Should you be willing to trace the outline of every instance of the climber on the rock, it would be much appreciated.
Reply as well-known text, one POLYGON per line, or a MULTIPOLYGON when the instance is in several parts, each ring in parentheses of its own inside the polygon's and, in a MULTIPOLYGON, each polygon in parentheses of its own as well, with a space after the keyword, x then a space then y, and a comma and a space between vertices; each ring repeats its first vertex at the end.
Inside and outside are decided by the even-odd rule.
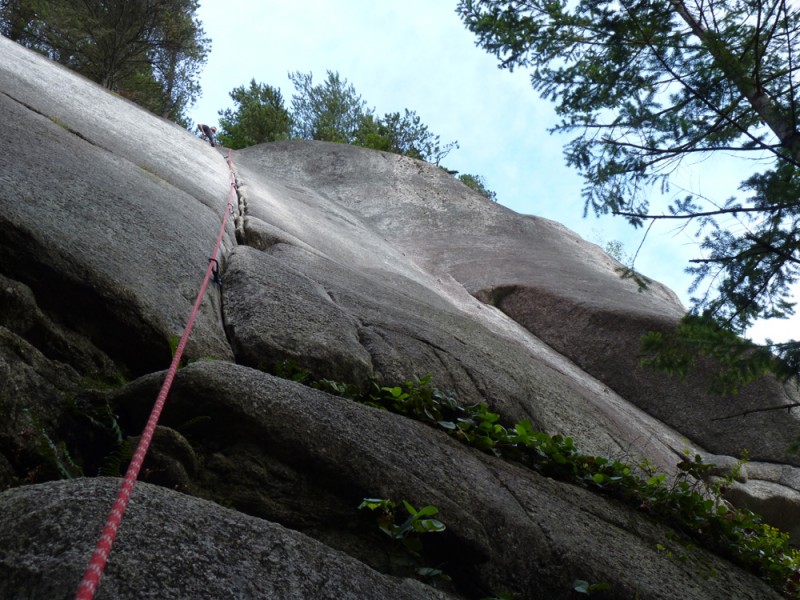
POLYGON ((196 128, 200 133, 200 137, 209 141, 212 147, 216 146, 215 145, 214 135, 217 131, 216 127, 210 127, 204 124, 197 124, 196 128))

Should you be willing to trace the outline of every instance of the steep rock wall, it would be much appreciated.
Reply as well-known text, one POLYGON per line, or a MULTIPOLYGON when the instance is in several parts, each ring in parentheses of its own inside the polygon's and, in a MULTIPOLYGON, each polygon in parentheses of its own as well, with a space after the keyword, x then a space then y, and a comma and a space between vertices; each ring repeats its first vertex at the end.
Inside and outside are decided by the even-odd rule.
MULTIPOLYGON (((334 144, 295 142, 259 146, 232 154, 239 185, 235 218, 224 235, 222 286, 210 288, 188 348, 189 366, 180 371, 142 478, 172 491, 141 484, 100 592, 107 598, 138 598, 168 590, 171 597, 194 598, 276 593, 292 597, 359 597, 360 589, 376 589, 382 597, 482 597, 505 590, 529 598, 570 598, 574 579, 609 582, 616 598, 773 598, 763 582, 701 549, 688 566, 657 551, 672 533, 628 507, 465 447, 430 427, 272 376, 276 363, 292 360, 318 378, 336 379, 367 390, 427 374, 464 404, 485 401, 511 422, 527 419, 542 430, 571 436, 586 453, 647 460, 670 474, 686 448, 724 464, 748 447, 763 462, 748 466, 752 481, 739 485, 741 502, 793 502, 797 460, 784 449, 799 432, 793 415, 779 412, 719 422, 733 407, 701 394, 695 382, 679 383, 636 369, 637 337, 648 328, 674 325, 683 309, 670 291, 655 283, 646 294, 616 276, 613 260, 557 223, 518 214, 485 200, 433 165, 389 154, 334 144), (414 505, 436 504, 449 528, 426 558, 451 570, 454 582, 440 591, 392 576, 378 534, 354 508, 366 496, 409 499, 414 505), (145 565, 163 565, 163 578, 144 578, 145 565), (264 536, 282 540, 265 547, 264 536), (232 568, 232 581, 218 582, 232 568)), ((109 435, 137 436, 145 420, 206 268, 228 193, 228 170, 220 150, 0 37, 0 106, 14 151, 0 154, 0 439, 0 490, 0 531, 0 594, 11 597, 70 595, 113 498, 113 481, 81 478, 66 482, 37 483, 82 470, 88 476, 108 467, 109 435)), ((784 390, 769 382, 736 402, 785 403, 784 390)))

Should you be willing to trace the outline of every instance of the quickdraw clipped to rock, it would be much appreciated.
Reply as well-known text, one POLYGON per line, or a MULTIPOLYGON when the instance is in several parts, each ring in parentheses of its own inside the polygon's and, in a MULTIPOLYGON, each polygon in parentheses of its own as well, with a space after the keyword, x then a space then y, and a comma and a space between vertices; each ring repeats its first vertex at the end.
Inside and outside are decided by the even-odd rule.
POLYGON ((215 258, 209 258, 208 260, 213 263, 212 269, 212 273, 213 281, 217 286, 221 288, 223 282, 220 273, 219 261, 215 258))

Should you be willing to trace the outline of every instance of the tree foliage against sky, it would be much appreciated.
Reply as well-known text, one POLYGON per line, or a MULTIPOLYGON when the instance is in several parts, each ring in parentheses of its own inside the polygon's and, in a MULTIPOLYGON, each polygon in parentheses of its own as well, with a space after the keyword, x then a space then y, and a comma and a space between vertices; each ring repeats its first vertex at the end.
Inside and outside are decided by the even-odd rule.
POLYGON ((291 111, 285 107, 283 97, 277 88, 251 80, 249 88, 237 87, 230 94, 237 108, 219 110, 221 131, 218 137, 224 143, 234 148, 242 148, 253 144, 292 138, 346 143, 404 155, 438 164, 453 149, 458 147, 457 142, 442 143, 439 136, 432 133, 415 111, 388 113, 379 118, 346 79, 341 78, 338 72, 328 71, 323 83, 314 84, 312 73, 293 72, 288 75, 295 88, 291 111))
POLYGON ((200 94, 199 72, 211 45, 195 15, 199 2, 195 0, 0 0, 0 33, 15 41, 35 50, 164 117, 187 125, 186 110, 200 94))
MULTIPOLYGON (((586 210, 622 215, 637 227, 658 218, 683 219, 696 224, 702 253, 687 270, 695 276, 693 310, 697 317, 692 332, 721 326, 742 334, 758 318, 782 318, 794 312, 793 290, 800 263, 800 133, 798 119, 800 52, 800 13, 797 5, 783 0, 531 0, 525 1, 461 0, 456 10, 468 29, 477 35, 477 44, 498 58, 502 68, 529 68, 533 89, 555 104, 559 120, 552 131, 575 134, 565 148, 566 159, 585 179, 584 195, 586 210), (708 198, 693 194, 669 196, 677 165, 687 158, 695 160, 712 152, 752 159, 736 198, 708 198)), ((800 349, 794 341, 773 345, 773 350, 800 368, 800 349)))
POLYGON ((265 84, 259 84, 253 78, 248 87, 242 86, 237 87, 229 94, 235 105, 234 109, 227 109, 219 111, 220 132, 217 136, 220 142, 226 146, 237 149, 268 142, 289 139, 292 127, 292 118, 285 106, 280 90, 265 84))
POLYGON ((370 108, 347 80, 341 78, 338 72, 327 71, 327 77, 323 83, 314 85, 312 73, 290 73, 289 77, 295 87, 296 93, 292 98, 294 129, 294 136, 301 139, 311 139, 358 145, 400 154, 438 164, 453 149, 458 147, 457 141, 442 145, 439 136, 432 133, 415 112, 405 109, 403 114, 398 112, 385 114, 382 118, 376 117, 374 109, 370 108))
POLYGON ((357 134, 357 144, 367 147, 412 157, 438 165, 445 156, 453 149, 458 147, 457 141, 442 145, 439 136, 432 133, 415 112, 404 108, 404 113, 386 113, 381 119, 375 119, 372 113, 362 119, 357 134))
POLYGON ((457 178, 465 185, 492 201, 497 201, 496 193, 488 188, 484 177, 479 175, 465 174, 460 174, 457 178))
POLYGON ((292 111, 294 123, 293 136, 300 139, 309 139, 351 144, 357 140, 358 130, 363 119, 372 114, 366 103, 347 80, 340 77, 338 73, 329 70, 323 83, 314 85, 312 73, 293 72, 288 75, 297 92, 292 97, 292 111))

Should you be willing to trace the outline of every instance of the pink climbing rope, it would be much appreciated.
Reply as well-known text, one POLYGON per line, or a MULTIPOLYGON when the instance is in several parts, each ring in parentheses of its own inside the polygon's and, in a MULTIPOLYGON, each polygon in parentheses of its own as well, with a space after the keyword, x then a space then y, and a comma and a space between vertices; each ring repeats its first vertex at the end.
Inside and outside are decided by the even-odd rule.
POLYGON ((192 311, 148 420, 139 443, 128 468, 93 554, 76 593, 75 600, 92 600, 96 592, 115 538, 143 463, 180 362, 186 344, 192 329, 212 273, 216 273, 216 258, 219 252, 228 217, 231 212, 235 185, 235 178, 230 149, 227 158, 231 182, 227 206, 220 230, 217 238, 213 256, 209 261, 207 270, 192 311))

